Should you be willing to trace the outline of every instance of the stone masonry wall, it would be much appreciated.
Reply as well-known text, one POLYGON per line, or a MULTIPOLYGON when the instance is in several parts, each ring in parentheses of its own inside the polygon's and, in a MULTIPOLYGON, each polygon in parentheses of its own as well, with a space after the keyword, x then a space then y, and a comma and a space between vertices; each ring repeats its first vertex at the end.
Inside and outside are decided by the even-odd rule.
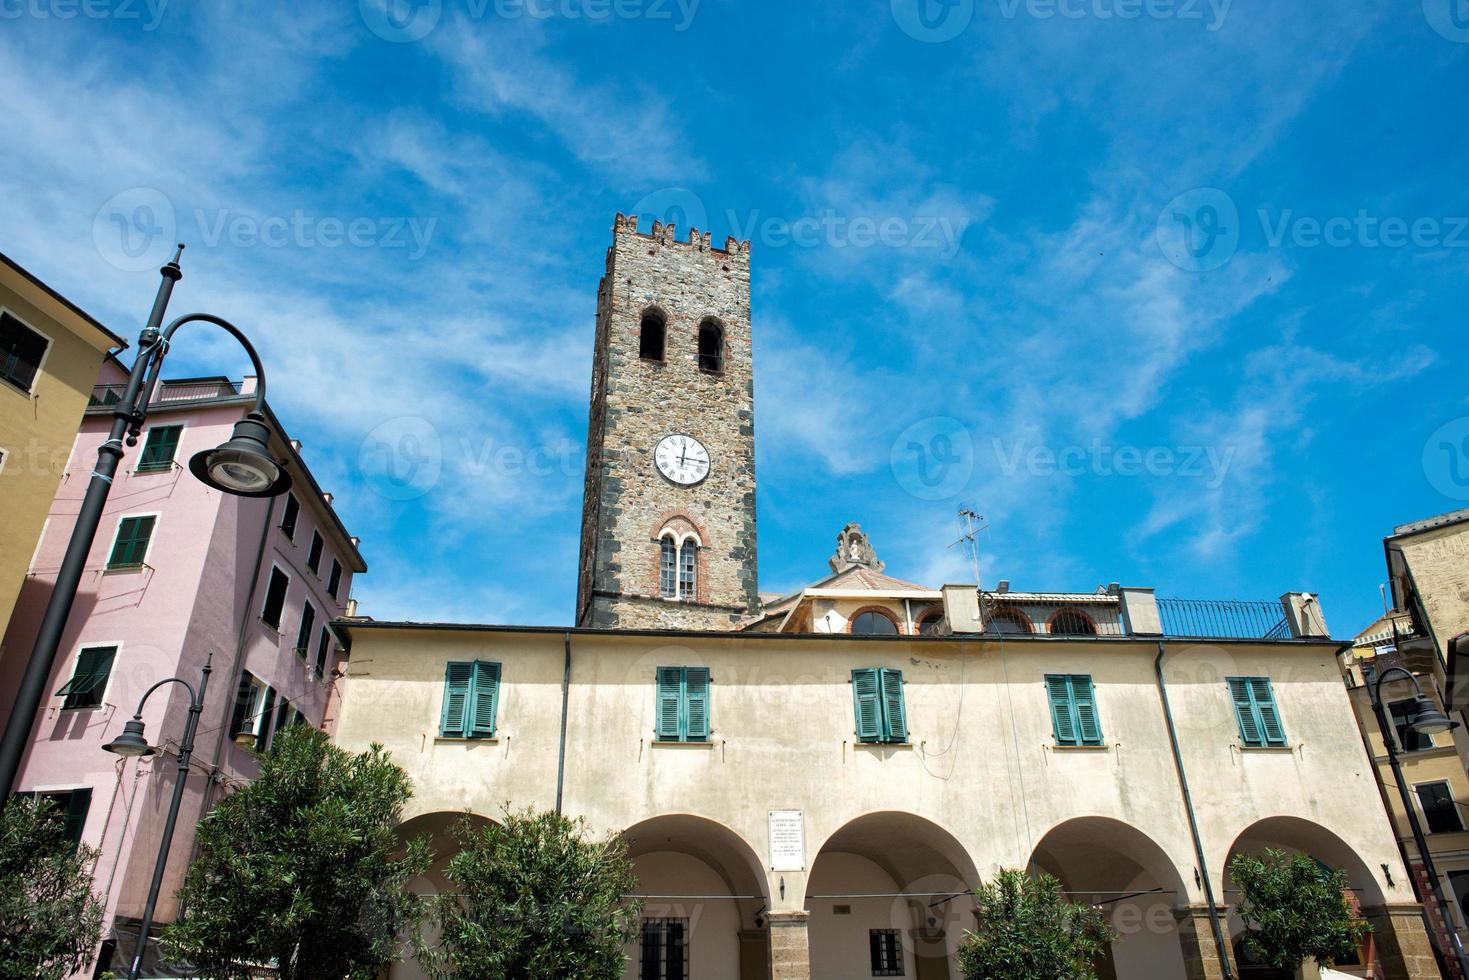
POLYGON ((605 628, 728 629, 758 606, 756 551, 753 387, 750 310, 749 243, 728 239, 723 250, 710 247, 710 234, 693 230, 686 241, 677 241, 674 226, 654 222, 651 236, 639 233, 637 217, 617 215, 605 276, 600 287, 584 506, 577 624, 605 628), (682 517, 698 528, 702 541, 698 602, 677 602, 659 598, 657 537, 664 522, 682 517), (681 487, 663 478, 652 462, 655 443, 672 432, 693 435, 709 449, 710 475, 696 487, 681 487), (712 316, 724 326, 724 370, 717 375, 698 368, 699 325, 712 316), (654 306, 667 318, 665 359, 660 363, 639 358, 641 319, 654 306))

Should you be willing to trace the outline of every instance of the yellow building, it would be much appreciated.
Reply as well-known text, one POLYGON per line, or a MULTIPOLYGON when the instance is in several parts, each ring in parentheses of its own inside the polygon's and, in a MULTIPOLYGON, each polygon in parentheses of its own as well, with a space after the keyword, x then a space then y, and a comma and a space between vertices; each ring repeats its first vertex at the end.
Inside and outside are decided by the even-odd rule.
MULTIPOLYGON (((4 635, 12 611, 34 553, 104 358, 110 350, 127 347, 123 340, 8 257, 0 253, 0 499, 5 519, 0 520, 0 636, 4 635)), ((0 650, 0 658, 17 655, 16 651, 0 650)))

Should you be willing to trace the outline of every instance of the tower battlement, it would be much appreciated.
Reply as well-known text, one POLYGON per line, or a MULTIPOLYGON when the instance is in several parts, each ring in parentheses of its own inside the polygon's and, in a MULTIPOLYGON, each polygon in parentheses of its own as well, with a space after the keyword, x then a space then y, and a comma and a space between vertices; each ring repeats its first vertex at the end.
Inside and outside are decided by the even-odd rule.
POLYGON ((615 217, 614 236, 631 235, 654 241, 664 245, 679 245, 691 247, 699 251, 734 256, 749 256, 750 242, 727 237, 722 248, 711 247, 712 233, 694 228, 690 229, 687 240, 678 240, 675 224, 653 220, 650 233, 644 234, 639 230, 639 215, 625 215, 619 212, 615 217))

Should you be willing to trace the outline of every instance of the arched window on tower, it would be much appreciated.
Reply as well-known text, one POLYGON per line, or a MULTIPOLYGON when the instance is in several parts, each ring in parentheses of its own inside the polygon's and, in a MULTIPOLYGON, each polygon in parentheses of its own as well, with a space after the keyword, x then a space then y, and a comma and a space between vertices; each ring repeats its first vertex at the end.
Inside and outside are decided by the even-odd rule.
POLYGON ((672 537, 663 537, 660 543, 661 552, 660 557, 660 595, 665 598, 677 598, 676 562, 677 547, 672 537))
POLYGON ((688 538, 682 544, 679 555, 679 571, 678 596, 679 600, 692 601, 697 598, 697 544, 693 538, 688 538))
POLYGON ((700 370, 711 373, 722 373, 724 368, 724 328, 718 321, 711 318, 705 320, 700 324, 698 339, 698 358, 700 370))
POLYGON ((1056 635, 1095 635, 1097 631, 1094 623, 1086 614, 1076 610, 1068 609, 1059 612, 1052 618, 1049 624, 1049 633, 1056 635))
POLYGON ((666 319, 662 313, 654 307, 643 312, 640 327, 640 359, 663 362, 665 358, 666 332, 666 319))

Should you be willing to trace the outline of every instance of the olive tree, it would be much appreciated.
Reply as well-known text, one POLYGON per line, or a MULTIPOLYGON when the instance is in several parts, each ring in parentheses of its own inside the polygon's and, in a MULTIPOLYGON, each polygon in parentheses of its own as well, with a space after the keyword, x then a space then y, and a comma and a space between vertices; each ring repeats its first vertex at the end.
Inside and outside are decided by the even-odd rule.
POLYGON ((978 905, 976 930, 967 931, 960 948, 960 966, 965 980, 1097 980, 1096 966, 1116 937, 1100 909, 1066 899, 1059 881, 1051 875, 1032 876, 1020 870, 1001 869, 992 881, 982 883, 974 892, 978 905))

